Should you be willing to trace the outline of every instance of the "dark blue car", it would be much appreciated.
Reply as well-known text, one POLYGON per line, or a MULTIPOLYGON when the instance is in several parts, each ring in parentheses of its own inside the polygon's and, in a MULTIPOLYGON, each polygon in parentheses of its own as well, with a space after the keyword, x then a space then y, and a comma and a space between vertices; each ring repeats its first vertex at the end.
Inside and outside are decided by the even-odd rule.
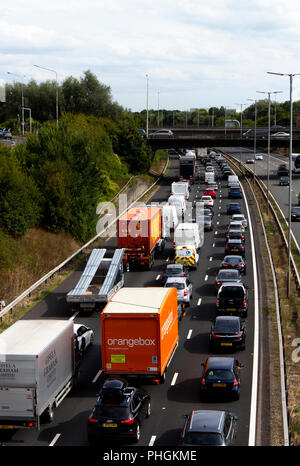
POLYGON ((241 209, 240 204, 236 202, 233 202, 227 205, 227 214, 230 215, 238 213, 241 213, 241 209))
POLYGON ((232 397, 235 399, 239 399, 240 391, 240 371, 241 365, 234 357, 209 357, 203 365, 203 372, 201 380, 201 395, 204 397, 210 396, 217 397, 225 396, 226 397, 232 397))
POLYGON ((228 198, 242 198, 242 192, 240 188, 241 187, 230 187, 228 191, 228 198))

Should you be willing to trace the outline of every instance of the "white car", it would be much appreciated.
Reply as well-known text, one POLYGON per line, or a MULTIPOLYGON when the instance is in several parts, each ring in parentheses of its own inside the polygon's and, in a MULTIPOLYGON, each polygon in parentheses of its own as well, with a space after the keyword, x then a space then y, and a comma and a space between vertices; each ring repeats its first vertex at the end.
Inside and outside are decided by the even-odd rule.
POLYGON ((93 330, 82 324, 74 324, 74 332, 76 336, 77 337, 79 350, 83 352, 89 346, 93 344, 94 338, 94 334, 93 330))
POLYGON ((244 214, 233 214, 231 218, 231 221, 241 221, 244 227, 247 228, 248 226, 247 220, 244 214))
POLYGON ((263 155, 261 154, 256 154, 255 156, 255 160, 263 160, 263 155))
POLYGON ((177 289, 177 299, 178 303, 184 303, 188 305, 190 304, 190 300, 192 299, 192 284, 188 278, 186 277, 169 277, 165 283, 165 287, 169 288, 173 287, 177 289))
POLYGON ((274 134, 271 136, 275 138, 289 137, 290 135, 289 133, 283 132, 278 132, 274 134))
POLYGON ((233 220, 235 221, 230 221, 230 223, 228 227, 228 231, 231 230, 237 229, 241 229, 244 233, 245 231, 245 226, 244 226, 242 221, 241 221, 233 220))
POLYGON ((213 207, 214 205, 214 201, 212 197, 207 195, 203 195, 200 200, 205 204, 203 205, 208 205, 213 207))

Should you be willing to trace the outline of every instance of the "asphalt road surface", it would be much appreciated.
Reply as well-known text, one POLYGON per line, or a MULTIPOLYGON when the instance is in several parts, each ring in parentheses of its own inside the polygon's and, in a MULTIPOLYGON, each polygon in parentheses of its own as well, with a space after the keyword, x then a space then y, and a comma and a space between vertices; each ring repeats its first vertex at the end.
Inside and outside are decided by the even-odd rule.
MULTIPOLYGON (((252 259, 249 232, 246 233, 246 251, 247 273, 243 280, 249 287, 249 305, 248 309, 246 349, 232 354, 242 363, 240 399, 236 401, 219 401, 203 402, 200 398, 201 363, 209 356, 208 335, 215 316, 215 304, 216 298, 215 279, 218 268, 224 256, 225 234, 229 219, 225 209, 228 202, 226 180, 221 180, 214 208, 214 229, 210 232, 205 232, 205 241, 200 253, 200 266, 189 274, 193 285, 193 301, 179 325, 179 344, 167 372, 165 384, 159 385, 142 385, 151 395, 151 415, 143 425, 139 445, 167 446, 176 446, 187 414, 193 409, 207 409, 230 410, 238 417, 235 445, 248 446, 252 379, 254 317, 252 259)), ((95 312, 91 315, 75 316, 75 322, 81 322, 91 327, 95 334, 94 345, 87 349, 82 362, 79 383, 55 411, 53 423, 42 425, 40 430, 18 430, 8 437, 1 433, 2 441, 11 446, 87 446, 87 419, 95 402, 103 381, 101 373, 101 342, 100 315, 95 312)), ((65 302, 66 293, 77 283, 82 270, 78 270, 28 313, 24 319, 70 319, 65 302)), ((156 259, 154 267, 149 271, 130 271, 125 273, 125 287, 162 286, 161 277, 165 264, 172 261, 172 241, 169 241, 161 257, 156 259)), ((150 201, 166 201, 170 193, 171 182, 178 179, 178 159, 172 158, 171 168, 150 201)), ((192 186, 190 201, 197 199, 203 193, 204 185, 197 183, 192 186)), ((116 247, 116 239, 112 238, 108 243, 108 247, 116 247)), ((246 213, 245 202, 241 199, 242 212, 246 213)))

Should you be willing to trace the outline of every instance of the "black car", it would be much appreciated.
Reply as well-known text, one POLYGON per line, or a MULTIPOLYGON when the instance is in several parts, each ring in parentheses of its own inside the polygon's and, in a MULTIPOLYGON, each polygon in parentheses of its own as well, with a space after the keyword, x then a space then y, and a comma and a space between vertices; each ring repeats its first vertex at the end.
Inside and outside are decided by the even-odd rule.
POLYGON ((189 272, 187 267, 186 267, 181 264, 168 264, 165 269, 165 270, 162 275, 162 280, 166 282, 168 278, 173 277, 187 277, 189 276, 189 272))
POLYGON ((217 316, 215 322, 211 328, 209 338, 209 343, 210 351, 214 352, 218 350, 234 350, 238 349, 245 350, 246 331, 245 324, 241 320, 239 316, 229 316, 217 316))
POLYGON ((216 289, 218 290, 220 286, 224 283, 229 282, 242 282, 240 272, 236 269, 220 269, 218 273, 216 279, 216 289))
POLYGON ((282 186, 288 186, 289 184, 289 176, 281 176, 279 180, 279 185, 282 186))
POLYGON ((241 366, 239 362, 232 357, 209 357, 203 365, 203 371, 201 381, 201 393, 202 397, 207 397, 209 396, 218 398, 219 396, 231 397, 235 399, 239 399, 240 393, 240 370, 241 366))
POLYGON ((136 443, 140 438, 141 426, 145 418, 149 417, 151 407, 150 400, 150 396, 145 390, 127 386, 128 382, 124 379, 120 378, 109 378, 104 383, 96 403, 88 419, 88 440, 92 443, 99 438, 108 438, 131 439, 136 443))
POLYGON ((291 220, 294 221, 299 221, 300 219, 300 205, 299 207, 297 206, 293 206, 291 210, 291 220))
POLYGON ((245 256, 245 250, 244 241, 240 239, 229 239, 226 244, 225 249, 225 255, 234 254, 245 256))
POLYGON ((243 231, 241 230, 235 229, 231 229, 227 232, 226 239, 226 240, 233 239, 237 239, 242 240, 243 243, 245 240, 245 236, 243 231))
POLYGON ((234 443, 237 417, 233 415, 233 413, 227 411, 209 410, 193 410, 188 416, 181 434, 180 446, 228 446, 234 443))
POLYGON ((283 164, 282 164, 278 167, 277 174, 277 175, 280 179, 280 177, 287 176, 289 175, 289 171, 287 165, 283 164))
POLYGON ((221 285, 218 291, 216 302, 216 309, 217 315, 223 314, 232 315, 238 315, 247 316, 248 302, 248 290, 246 286, 241 283, 232 282, 228 282, 221 285))
POLYGON ((236 269, 240 271, 240 273, 244 274, 245 276, 246 272, 246 265, 245 261, 241 256, 237 255, 229 255, 225 256, 220 266, 220 269, 236 269))

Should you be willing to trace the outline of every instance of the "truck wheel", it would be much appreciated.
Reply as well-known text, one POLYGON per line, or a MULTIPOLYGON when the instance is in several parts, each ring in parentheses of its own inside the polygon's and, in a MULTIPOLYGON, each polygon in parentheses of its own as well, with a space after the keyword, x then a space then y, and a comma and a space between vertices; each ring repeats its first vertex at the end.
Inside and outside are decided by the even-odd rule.
POLYGON ((45 410, 42 416, 44 422, 46 423, 50 423, 52 422, 54 417, 54 413, 53 406, 51 405, 45 410))
POLYGON ((159 383, 161 384, 165 383, 166 375, 165 371, 159 378, 159 383))
POLYGON ((147 405, 146 418, 149 418, 151 413, 151 405, 150 400, 147 405))

